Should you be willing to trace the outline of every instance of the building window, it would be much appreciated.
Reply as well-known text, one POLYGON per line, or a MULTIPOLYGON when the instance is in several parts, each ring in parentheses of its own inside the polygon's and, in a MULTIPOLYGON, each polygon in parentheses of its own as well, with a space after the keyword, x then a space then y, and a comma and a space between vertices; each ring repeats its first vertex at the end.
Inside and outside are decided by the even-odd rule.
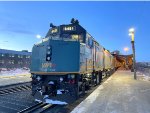
POLYGON ((5 56, 2 52, 2 54, 0 54, 0 56, 4 57, 5 56))
POLYGON ((0 60, 0 64, 4 64, 4 60, 0 60))
POLYGON ((9 54, 9 57, 14 57, 14 54, 9 54))
POLYGON ((11 64, 14 64, 14 60, 11 60, 11 64))
POLYGON ((23 62, 22 61, 18 61, 18 64, 23 64, 23 62))
POLYGON ((18 55, 18 58, 23 58, 23 56, 22 55, 18 55))
POLYGON ((26 58, 30 58, 30 56, 26 56, 26 58))
POLYGON ((9 63, 10 64, 14 64, 14 60, 10 60, 9 63))

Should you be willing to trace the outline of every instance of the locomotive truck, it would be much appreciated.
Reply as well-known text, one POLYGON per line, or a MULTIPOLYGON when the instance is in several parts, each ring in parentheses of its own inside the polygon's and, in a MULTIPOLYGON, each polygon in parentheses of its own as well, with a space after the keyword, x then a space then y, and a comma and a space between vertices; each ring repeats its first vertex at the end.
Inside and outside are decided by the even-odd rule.
POLYGON ((50 24, 50 28, 47 33, 45 37, 38 43, 33 46, 32 52, 31 63, 32 85, 32 94, 36 101, 40 101, 48 103, 61 104, 68 104, 76 100, 82 94, 92 86, 99 84, 101 82, 103 74, 107 74, 114 71, 117 67, 115 58, 111 54, 111 53, 98 43, 84 28, 80 25, 78 20, 72 19, 70 24, 55 26, 52 24, 50 24))

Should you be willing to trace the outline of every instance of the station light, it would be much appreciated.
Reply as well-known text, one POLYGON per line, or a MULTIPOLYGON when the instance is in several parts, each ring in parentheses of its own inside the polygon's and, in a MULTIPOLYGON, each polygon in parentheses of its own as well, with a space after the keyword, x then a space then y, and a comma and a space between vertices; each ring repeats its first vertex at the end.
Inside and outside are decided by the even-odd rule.
POLYGON ((133 67, 134 75, 134 79, 136 79, 136 64, 135 55, 135 51, 134 38, 135 29, 134 28, 130 28, 129 31, 129 36, 131 36, 131 41, 133 54, 133 67))
POLYGON ((130 28, 129 31, 129 36, 131 36, 131 40, 134 41, 134 35, 135 29, 134 28, 130 28))
POLYGON ((135 31, 135 29, 134 28, 130 28, 129 31, 131 33, 135 31))
POLYGON ((129 49, 130 48, 126 47, 124 49, 125 52, 129 51, 129 49))
POLYGON ((36 38, 41 39, 41 35, 37 34, 36 37, 36 38))

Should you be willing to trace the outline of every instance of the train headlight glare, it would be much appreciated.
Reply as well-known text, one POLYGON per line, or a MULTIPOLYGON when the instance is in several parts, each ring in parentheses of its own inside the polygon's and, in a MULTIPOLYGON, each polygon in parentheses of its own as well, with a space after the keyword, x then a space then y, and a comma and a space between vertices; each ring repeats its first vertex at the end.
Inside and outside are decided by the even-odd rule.
POLYGON ((89 72, 87 75, 90 76, 89 72))
POLYGON ((74 79, 75 77, 75 75, 71 75, 71 78, 74 79))
POLYGON ((61 76, 60 79, 61 83, 63 80, 63 78, 61 76))
POLYGON ((39 76, 36 78, 39 82, 41 79, 41 77, 39 76))

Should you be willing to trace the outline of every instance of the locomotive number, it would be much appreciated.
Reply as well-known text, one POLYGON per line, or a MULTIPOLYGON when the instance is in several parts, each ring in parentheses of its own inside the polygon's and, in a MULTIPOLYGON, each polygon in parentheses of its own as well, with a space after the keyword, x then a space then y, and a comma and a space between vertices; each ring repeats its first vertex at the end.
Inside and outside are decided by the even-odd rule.
POLYGON ((55 67, 55 65, 51 63, 42 63, 42 68, 46 68, 51 67, 49 68, 55 67))

